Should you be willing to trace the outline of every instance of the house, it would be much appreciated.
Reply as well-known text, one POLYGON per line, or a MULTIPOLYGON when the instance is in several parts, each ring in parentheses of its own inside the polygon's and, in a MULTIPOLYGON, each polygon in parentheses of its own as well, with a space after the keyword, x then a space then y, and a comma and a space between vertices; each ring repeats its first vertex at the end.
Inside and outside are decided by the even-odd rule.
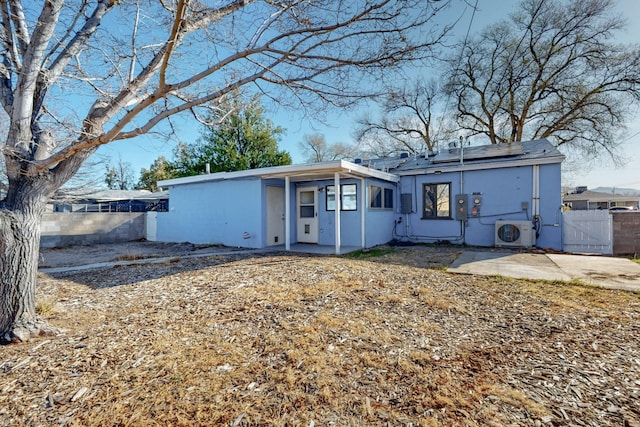
POLYGON ((629 207, 633 209, 638 209, 640 202, 640 197, 636 195, 632 195, 616 194, 601 192, 587 190, 586 187, 577 187, 574 193, 566 194, 563 198, 564 204, 574 210, 605 209, 610 209, 614 207, 629 207))
POLYGON ((564 156, 546 139, 519 143, 473 147, 452 147, 433 156, 414 157, 405 155, 390 159, 351 162, 343 160, 321 163, 275 167, 242 171, 210 174, 160 181, 158 186, 169 189, 171 204, 169 212, 157 214, 157 240, 171 242, 212 243, 251 248, 261 248, 281 245, 287 250, 298 243, 335 247, 336 253, 383 244, 395 239, 410 242, 447 242, 480 246, 494 246, 497 240, 500 244, 562 248, 561 217, 561 166, 564 156))

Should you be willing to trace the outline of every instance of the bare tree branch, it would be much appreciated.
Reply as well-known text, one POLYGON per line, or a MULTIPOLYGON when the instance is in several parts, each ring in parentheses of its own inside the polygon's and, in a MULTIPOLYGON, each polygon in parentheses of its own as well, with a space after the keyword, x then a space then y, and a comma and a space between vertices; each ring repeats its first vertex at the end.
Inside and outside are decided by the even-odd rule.
POLYGON ((640 48, 636 46, 619 46, 610 41, 615 31, 624 28, 624 19, 609 14, 614 4, 612 0, 593 0, 561 2, 554 0, 524 0, 515 14, 509 20, 489 27, 464 47, 463 61, 452 58, 447 89, 457 100, 460 126, 471 133, 486 135, 492 143, 504 143, 534 138, 549 138, 558 145, 571 144, 590 155, 603 151, 610 154, 616 143, 616 137, 623 129, 640 101, 640 48))
POLYGON ((377 120, 372 120, 368 117, 362 117, 358 122, 356 137, 365 147, 372 138, 374 142, 374 147, 386 140, 387 150, 391 153, 396 153, 402 151, 417 154, 436 151, 437 144, 444 141, 452 131, 450 124, 442 123, 437 127, 433 114, 434 110, 444 97, 442 90, 436 81, 430 81, 425 83, 419 82, 409 87, 387 90, 387 95, 382 102, 383 116, 377 120))

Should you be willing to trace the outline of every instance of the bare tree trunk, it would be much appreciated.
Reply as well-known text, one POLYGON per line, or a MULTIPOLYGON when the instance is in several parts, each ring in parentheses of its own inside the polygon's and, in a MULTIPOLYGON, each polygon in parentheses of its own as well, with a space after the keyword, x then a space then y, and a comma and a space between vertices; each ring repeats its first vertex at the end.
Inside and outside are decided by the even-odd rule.
POLYGON ((40 224, 46 203, 45 192, 41 185, 26 180, 11 186, 4 205, 0 207, 0 341, 4 343, 25 341, 49 329, 45 322, 38 319, 35 310, 36 305, 35 296, 40 236, 40 224))

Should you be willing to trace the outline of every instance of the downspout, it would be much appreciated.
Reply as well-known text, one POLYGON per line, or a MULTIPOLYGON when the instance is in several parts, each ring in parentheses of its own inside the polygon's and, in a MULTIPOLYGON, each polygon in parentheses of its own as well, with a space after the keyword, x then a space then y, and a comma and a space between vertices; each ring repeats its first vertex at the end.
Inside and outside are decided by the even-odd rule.
POLYGON ((542 225, 540 215, 540 208, 539 204, 540 200, 540 186, 539 179, 540 181, 539 171, 540 165, 533 165, 533 174, 532 178, 533 182, 532 197, 532 217, 534 228, 536 231, 536 239, 540 234, 542 225))
MULTIPOLYGON (((461 136, 460 143, 460 163, 461 167, 460 174, 460 195, 464 195, 464 173, 463 169, 464 163, 464 144, 461 136)), ((466 222, 468 220, 460 220, 460 237, 457 239, 462 239, 462 244, 466 244, 465 240, 466 222)), ((468 210, 468 206, 464 207, 469 211, 468 210)), ((457 210, 457 205, 456 208, 457 210)))

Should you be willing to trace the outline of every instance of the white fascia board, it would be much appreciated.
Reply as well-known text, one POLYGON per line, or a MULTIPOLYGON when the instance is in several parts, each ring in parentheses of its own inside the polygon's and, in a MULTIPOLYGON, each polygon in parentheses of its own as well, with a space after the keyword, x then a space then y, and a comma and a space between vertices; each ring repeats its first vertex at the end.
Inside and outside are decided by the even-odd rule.
POLYGON ((399 177, 398 175, 382 171, 353 163, 347 161, 341 160, 341 166, 344 172, 353 174, 357 175, 361 177, 369 177, 387 181, 392 182, 399 182, 399 177))
POLYGON ((401 176, 406 176, 423 175, 454 172, 484 170, 528 166, 560 163, 564 160, 564 156, 560 156, 556 157, 552 157, 539 159, 528 159, 505 162, 501 162, 478 164, 458 164, 455 166, 448 165, 438 168, 437 165, 432 165, 431 167, 406 171, 397 171, 396 173, 401 176))
POLYGON ((304 176, 309 176, 311 180, 314 174, 339 173, 345 173, 363 177, 371 177, 392 182, 399 182, 399 176, 391 174, 359 165, 343 160, 336 161, 295 165, 279 166, 230 172, 222 172, 158 181, 157 186, 162 187, 223 180, 250 178, 275 178, 287 176, 294 177, 297 175, 304 176))
POLYGON ((254 177, 262 175, 266 169, 273 169, 271 168, 265 168, 261 169, 253 169, 240 171, 226 172, 220 172, 172 179, 159 181, 156 183, 159 187, 179 185, 223 180, 254 177))

